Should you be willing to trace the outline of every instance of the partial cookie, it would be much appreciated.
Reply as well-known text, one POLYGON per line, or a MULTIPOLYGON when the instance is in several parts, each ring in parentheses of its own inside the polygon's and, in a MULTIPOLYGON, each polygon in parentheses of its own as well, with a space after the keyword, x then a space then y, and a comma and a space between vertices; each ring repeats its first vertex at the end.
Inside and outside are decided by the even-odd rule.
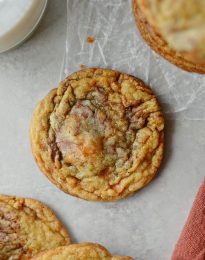
POLYGON ((18 259, 30 259, 34 255, 42 251, 70 244, 70 238, 65 228, 64 227, 49 208, 43 204, 33 199, 18 198, 9 196, 0 195, 0 259, 4 260, 9 259, 17 260, 18 259))
MULTIPOLYGON (((171 0, 133 0, 133 9, 136 21, 139 29, 143 38, 150 46, 154 50, 159 54, 177 66, 187 71, 201 73, 205 73, 205 61, 204 45, 205 37, 201 39, 202 42, 196 43, 196 39, 200 38, 195 34, 199 33, 199 29, 203 30, 205 36, 205 31, 204 27, 201 29, 196 26, 196 22, 198 18, 195 19, 194 8, 192 8, 193 12, 192 19, 191 21, 190 11, 187 7, 191 8, 191 2, 184 0, 179 0, 173 8, 171 0), (186 48, 182 48, 182 44, 186 42, 186 48), (193 20, 193 25, 189 23, 193 20), (182 4, 186 2, 186 5, 182 4), (194 24, 196 28, 193 27, 194 24)), ((192 3, 195 7, 199 1, 192 0, 192 3)), ((203 17, 202 13, 201 17, 203 17)))
POLYGON ((133 258, 128 256, 113 256, 102 246, 98 244, 92 243, 83 243, 79 244, 74 244, 67 246, 61 247, 47 251, 41 253, 36 256, 33 257, 32 260, 57 260, 55 259, 64 260, 115 260, 133 260, 133 258))
POLYGON ((66 193, 88 200, 103 201, 113 201, 118 200, 131 194, 146 185, 154 176, 162 161, 164 138, 164 121, 160 106, 152 91, 140 80, 129 75, 106 69, 86 69, 73 74, 60 83, 57 89, 52 90, 38 105, 33 115, 30 131, 30 135, 32 150, 37 163, 44 174, 55 184, 66 193))

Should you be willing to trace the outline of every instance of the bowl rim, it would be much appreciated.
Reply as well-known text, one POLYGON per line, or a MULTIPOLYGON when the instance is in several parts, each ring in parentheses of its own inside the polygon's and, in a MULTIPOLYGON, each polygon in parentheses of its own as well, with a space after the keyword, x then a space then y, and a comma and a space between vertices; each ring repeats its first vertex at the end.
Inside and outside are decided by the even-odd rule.
POLYGON ((22 39, 18 41, 11 46, 7 48, 0 50, 0 54, 6 52, 15 48, 19 46, 25 42, 31 35, 35 30, 39 24, 42 19, 48 4, 48 0, 44 0, 44 5, 35 24, 33 25, 27 34, 23 37, 22 38, 22 39))

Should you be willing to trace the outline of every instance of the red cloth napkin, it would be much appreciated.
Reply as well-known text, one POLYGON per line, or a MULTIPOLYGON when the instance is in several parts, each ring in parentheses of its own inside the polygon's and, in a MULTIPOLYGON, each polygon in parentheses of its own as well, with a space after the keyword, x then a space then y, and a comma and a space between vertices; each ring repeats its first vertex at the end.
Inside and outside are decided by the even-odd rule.
POLYGON ((175 249, 172 256, 172 260, 205 260, 205 180, 204 180, 198 192, 194 202, 188 218, 186 223, 182 231, 179 239, 175 247, 175 249))

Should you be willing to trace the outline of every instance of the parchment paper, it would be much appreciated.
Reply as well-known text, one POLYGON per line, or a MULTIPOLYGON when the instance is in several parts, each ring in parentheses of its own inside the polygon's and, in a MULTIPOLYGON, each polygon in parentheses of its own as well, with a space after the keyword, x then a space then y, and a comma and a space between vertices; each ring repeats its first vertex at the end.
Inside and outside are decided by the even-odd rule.
POLYGON ((80 65, 84 65, 87 67, 97 67, 110 68, 131 74, 142 79, 147 84, 151 87, 158 97, 168 118, 195 120, 205 120, 205 76, 199 74, 189 73, 182 70, 171 64, 152 51, 145 43, 142 39, 139 33, 133 16, 131 0, 67 0, 67 10, 68 14, 67 25, 67 29, 66 50, 61 75, 62 79, 71 73, 80 69, 80 65), (95 41, 91 44, 86 41, 87 37, 94 37, 95 41))

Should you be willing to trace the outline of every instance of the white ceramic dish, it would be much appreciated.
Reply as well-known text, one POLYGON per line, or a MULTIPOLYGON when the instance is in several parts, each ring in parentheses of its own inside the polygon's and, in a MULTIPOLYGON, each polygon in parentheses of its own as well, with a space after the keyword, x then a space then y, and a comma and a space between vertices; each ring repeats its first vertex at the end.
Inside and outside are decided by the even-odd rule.
POLYGON ((32 33, 38 25, 42 18, 46 8, 48 0, 20 0, 16 1, 10 0, 0 0, 0 53, 7 51, 19 45, 25 41, 32 33))

